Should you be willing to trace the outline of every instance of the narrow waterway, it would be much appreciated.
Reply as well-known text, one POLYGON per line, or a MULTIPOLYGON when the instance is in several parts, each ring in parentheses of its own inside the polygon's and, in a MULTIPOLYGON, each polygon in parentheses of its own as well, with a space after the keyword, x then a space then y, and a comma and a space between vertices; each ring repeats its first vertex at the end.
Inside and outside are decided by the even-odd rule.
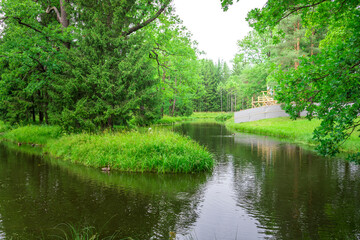
POLYGON ((180 124, 174 130, 189 136, 208 148, 213 153, 217 163, 212 173, 202 174, 170 174, 162 175, 152 174, 104 173, 98 170, 69 164, 53 159, 49 159, 32 154, 17 151, 15 147, 0 145, 0 239, 54 239, 73 228, 80 229, 91 226, 93 231, 104 237, 114 235, 116 240, 128 237, 135 239, 166 239, 176 235, 176 239, 335 239, 360 239, 360 166, 340 160, 322 158, 302 148, 266 137, 243 134, 232 134, 224 126, 216 124, 194 124, 180 124))

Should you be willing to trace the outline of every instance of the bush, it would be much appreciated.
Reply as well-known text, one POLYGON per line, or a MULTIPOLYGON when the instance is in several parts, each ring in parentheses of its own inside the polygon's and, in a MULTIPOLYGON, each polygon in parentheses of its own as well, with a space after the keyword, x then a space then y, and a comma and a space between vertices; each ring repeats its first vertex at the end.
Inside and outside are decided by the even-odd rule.
POLYGON ((7 124, 2 121, 0 121, 0 133, 3 133, 9 131, 11 129, 10 125, 7 124))

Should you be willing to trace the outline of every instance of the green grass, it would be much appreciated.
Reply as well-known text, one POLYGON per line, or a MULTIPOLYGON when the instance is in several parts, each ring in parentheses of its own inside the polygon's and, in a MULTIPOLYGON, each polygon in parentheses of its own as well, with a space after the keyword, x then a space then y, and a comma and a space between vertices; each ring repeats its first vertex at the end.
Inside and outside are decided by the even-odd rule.
POLYGON ((177 116, 173 117, 165 115, 163 118, 155 122, 155 124, 163 124, 165 125, 175 123, 188 121, 207 122, 211 121, 212 122, 223 122, 232 117, 234 113, 216 112, 195 112, 190 116, 177 116))
POLYGON ((113 169, 130 172, 181 172, 185 173, 206 171, 211 170, 214 164, 212 156, 206 149, 190 139, 179 135, 169 131, 146 131, 142 133, 133 131, 120 133, 86 134, 75 134, 62 137, 61 128, 57 126, 46 126, 30 125, 14 129, 3 134, 2 138, 12 142, 26 144, 35 144, 44 146, 44 152, 48 152, 52 155, 74 163, 79 163, 83 165, 95 167, 104 167, 109 166, 113 169))
MULTIPOLYGON (((119 239, 117 235, 118 235, 118 232, 116 232, 112 235, 107 237, 101 237, 100 235, 95 228, 96 227, 91 227, 89 226, 77 228, 70 224, 59 224, 55 229, 56 231, 57 229, 59 233, 45 237, 42 238, 44 239, 48 239, 49 237, 54 239, 69 240, 101 240, 99 239, 108 240, 119 239)), ((132 240, 132 238, 121 238, 124 240, 132 240)))
POLYGON ((218 117, 224 114, 233 114, 233 113, 217 112, 194 112, 191 116, 191 117, 199 119, 213 118, 214 120, 217 116, 218 117))
POLYGON ((65 160, 80 164, 99 168, 107 166, 113 169, 130 172, 158 172, 162 173, 169 172, 182 172, 186 173, 193 172, 198 172, 211 170, 214 164, 211 154, 203 147, 188 138, 169 131, 155 131, 144 133, 135 132, 119 133, 108 133, 101 135, 81 134, 65 136, 57 140, 52 141, 45 147, 45 151, 50 153, 52 156, 59 157, 65 160))
POLYGON ((61 128, 58 126, 36 125, 27 125, 29 126, 25 126, 17 128, 7 132, 3 135, 3 139, 4 138, 11 141, 19 143, 29 143, 43 145, 47 143, 49 139, 55 139, 60 137, 61 135, 61 128))
POLYGON ((2 134, 10 130, 11 129, 10 125, 7 124, 2 121, 0 121, 0 134, 2 134))
POLYGON ((190 121, 194 119, 193 118, 184 116, 179 116, 173 117, 165 115, 164 116, 163 118, 156 121, 155 124, 164 124, 164 125, 180 122, 186 121, 190 121))
MULTIPOLYGON (((272 136, 285 139, 292 142, 309 145, 316 145, 316 142, 312 138, 314 129, 320 125, 320 120, 314 119, 310 121, 304 118, 292 120, 288 117, 283 117, 279 118, 267 119, 257 121, 241 123, 234 123, 234 117, 226 121, 226 127, 230 129, 235 131, 251 133, 263 135, 272 136)), ((360 138, 354 135, 352 135, 345 144, 342 144, 341 151, 346 152, 355 152, 359 151, 360 147, 360 138)))

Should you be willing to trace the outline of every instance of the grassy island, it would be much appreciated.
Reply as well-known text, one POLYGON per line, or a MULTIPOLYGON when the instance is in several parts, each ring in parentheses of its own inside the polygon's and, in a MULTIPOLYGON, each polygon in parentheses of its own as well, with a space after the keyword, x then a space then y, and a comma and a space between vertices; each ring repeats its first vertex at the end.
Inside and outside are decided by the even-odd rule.
POLYGON ((67 161, 88 166, 99 168, 108 167, 112 170, 117 170, 131 172, 157 172, 161 173, 170 172, 172 173, 179 172, 185 173, 207 171, 213 169, 214 161, 210 153, 203 147, 189 138, 180 135, 170 131, 149 131, 145 133, 141 133, 136 131, 95 134, 84 133, 80 134, 62 135, 60 127, 54 126, 41 126, 31 125, 13 129, 4 133, 2 137, 7 140, 11 141, 20 145, 25 144, 40 145, 44 147, 44 152, 67 161))

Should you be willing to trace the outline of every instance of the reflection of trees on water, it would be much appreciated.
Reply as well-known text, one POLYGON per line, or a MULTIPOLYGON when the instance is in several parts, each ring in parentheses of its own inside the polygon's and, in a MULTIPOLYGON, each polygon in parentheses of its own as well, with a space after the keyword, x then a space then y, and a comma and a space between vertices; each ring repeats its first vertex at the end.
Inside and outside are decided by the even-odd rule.
POLYGON ((206 175, 189 175, 180 177, 175 175, 163 176, 158 176, 154 174, 128 174, 112 173, 108 175, 93 169, 55 164, 51 164, 37 157, 22 153, 16 152, 0 146, 0 214, 1 218, 0 231, 8 237, 23 239, 32 239, 43 235, 60 234, 61 232, 52 228, 61 223, 69 223, 78 228, 86 226, 92 226, 104 236, 109 236, 118 231, 118 238, 131 237, 138 239, 163 239, 168 237, 170 232, 180 228, 184 230, 197 219, 197 214, 194 210, 202 199, 203 191, 201 187, 206 180, 206 175))
POLYGON ((185 132, 202 144, 206 145, 216 156, 219 163, 214 173, 222 170, 223 165, 227 165, 230 160, 233 164, 234 189, 238 204, 259 222, 259 231, 277 239, 360 239, 360 167, 341 160, 336 160, 321 158, 296 146, 277 141, 267 137, 239 134, 231 137, 231 133, 219 125, 213 124, 205 124, 199 128, 195 128, 190 125, 183 125, 179 131, 185 132), (226 136, 222 138, 215 137, 222 134, 226 136))
POLYGON ((245 209, 260 222, 261 231, 280 239, 295 239, 304 238, 317 239, 342 238, 356 239, 360 234, 360 168, 347 162, 321 158, 292 145, 286 144, 281 144, 266 138, 255 138, 250 136, 234 140, 238 145, 228 150, 234 155, 234 184, 239 205, 245 209))

